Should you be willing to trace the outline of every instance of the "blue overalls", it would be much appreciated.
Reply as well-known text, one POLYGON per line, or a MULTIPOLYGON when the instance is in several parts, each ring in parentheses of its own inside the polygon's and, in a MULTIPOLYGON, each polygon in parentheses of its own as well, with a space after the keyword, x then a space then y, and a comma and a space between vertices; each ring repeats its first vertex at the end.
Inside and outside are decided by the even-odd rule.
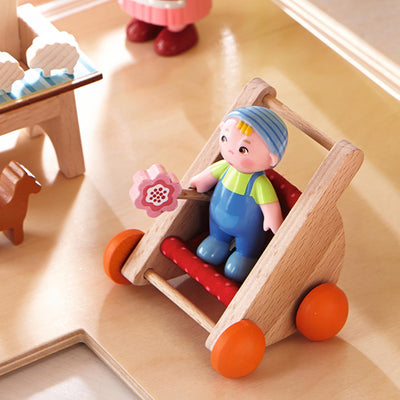
POLYGON ((266 242, 267 234, 263 228, 263 215, 260 207, 250 195, 255 181, 259 176, 264 175, 263 171, 257 172, 252 175, 247 185, 243 195, 231 191, 223 185, 222 181, 230 167, 229 166, 216 186, 210 204, 210 236, 201 243, 196 254, 205 261, 215 265, 219 265, 226 261, 224 273, 230 279, 241 282, 245 279, 264 249, 266 242), (230 252, 230 243, 234 237, 236 250, 227 258, 230 252))

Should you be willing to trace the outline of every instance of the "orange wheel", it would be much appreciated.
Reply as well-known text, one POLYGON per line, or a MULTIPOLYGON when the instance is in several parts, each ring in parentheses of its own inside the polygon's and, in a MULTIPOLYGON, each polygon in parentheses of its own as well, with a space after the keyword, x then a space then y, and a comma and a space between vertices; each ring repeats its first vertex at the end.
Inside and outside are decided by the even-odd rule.
POLYGON ((211 354, 211 362, 215 370, 224 377, 231 378, 237 378, 245 376, 254 371, 262 360, 265 350, 265 338, 263 333, 259 327, 254 323, 248 320, 241 320, 225 330, 218 339, 213 348, 211 354))
POLYGON ((129 229, 121 232, 116 235, 110 240, 105 249, 103 256, 103 264, 105 272, 112 281, 118 284, 130 284, 132 283, 121 274, 121 270, 125 262, 136 246, 144 234, 142 231, 135 229, 129 229))
POLYGON ((318 286, 309 292, 299 306, 296 317, 296 324, 297 328, 304 336, 313 341, 319 341, 326 340, 336 335, 342 328, 347 320, 348 310, 348 303, 347 298, 343 291, 335 285, 331 283, 326 283, 318 286))

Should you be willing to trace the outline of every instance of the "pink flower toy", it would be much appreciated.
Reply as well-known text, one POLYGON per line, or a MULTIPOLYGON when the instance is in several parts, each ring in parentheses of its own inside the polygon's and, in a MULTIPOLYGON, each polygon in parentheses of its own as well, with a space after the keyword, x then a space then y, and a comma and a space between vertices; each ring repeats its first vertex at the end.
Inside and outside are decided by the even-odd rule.
POLYGON ((182 189, 177 177, 172 173, 167 172, 163 166, 159 164, 155 164, 146 170, 140 170, 133 175, 133 185, 129 192, 131 198, 135 206, 140 209, 145 209, 149 217, 156 217, 165 211, 173 211, 177 206, 177 202, 178 198, 185 199, 210 200, 209 194, 200 194, 196 191, 192 189, 182 189))

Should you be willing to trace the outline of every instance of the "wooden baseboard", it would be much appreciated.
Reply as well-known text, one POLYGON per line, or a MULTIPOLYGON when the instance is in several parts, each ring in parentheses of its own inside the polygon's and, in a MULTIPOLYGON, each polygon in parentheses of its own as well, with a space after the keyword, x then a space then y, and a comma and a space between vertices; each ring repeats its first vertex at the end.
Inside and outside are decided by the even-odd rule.
MULTIPOLYGON (((361 37, 365 27, 349 23, 352 11, 357 21, 364 21, 367 25, 369 18, 366 14, 365 19, 359 14, 368 11, 349 2, 347 6, 350 17, 345 21, 338 18, 339 13, 334 13, 335 2, 330 2, 324 10, 317 5, 319 1, 297 0, 273 0, 277 5, 290 16, 358 69, 395 98, 400 100, 400 62, 395 61, 400 59, 400 54, 390 53, 379 44, 384 41, 378 35, 383 35, 387 32, 400 31, 399 25, 395 23, 395 19, 389 19, 384 23, 389 24, 393 23, 390 29, 381 29, 378 22, 369 28, 376 31, 376 41, 365 40, 361 37)), ((391 36, 387 40, 393 40, 391 36)))
POLYGON ((36 8, 49 20, 53 22, 60 19, 67 17, 76 13, 84 11, 99 5, 107 2, 111 0, 53 0, 40 5, 36 8))

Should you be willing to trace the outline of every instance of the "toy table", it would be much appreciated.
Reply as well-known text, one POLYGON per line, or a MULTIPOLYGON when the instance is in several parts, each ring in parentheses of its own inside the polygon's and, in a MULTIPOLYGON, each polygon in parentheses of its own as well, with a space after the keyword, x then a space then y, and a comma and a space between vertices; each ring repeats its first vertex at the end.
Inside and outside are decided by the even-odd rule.
MULTIPOLYGON (((85 171, 84 161, 81 143, 80 132, 75 102, 74 91, 77 88, 99 80, 103 76, 90 63, 82 53, 72 75, 62 72, 49 78, 43 77, 39 70, 31 69, 26 71, 23 79, 14 83, 10 94, 0 90, 0 135, 19 129, 27 127, 31 128, 31 134, 35 135, 38 131, 38 126, 45 131, 51 140, 57 155, 60 169, 66 177, 71 178, 81 174, 85 171)), ((21 49, 23 53, 37 35, 54 31, 57 29, 40 15, 33 6, 28 4, 18 8, 18 22, 21 34, 21 49)))

